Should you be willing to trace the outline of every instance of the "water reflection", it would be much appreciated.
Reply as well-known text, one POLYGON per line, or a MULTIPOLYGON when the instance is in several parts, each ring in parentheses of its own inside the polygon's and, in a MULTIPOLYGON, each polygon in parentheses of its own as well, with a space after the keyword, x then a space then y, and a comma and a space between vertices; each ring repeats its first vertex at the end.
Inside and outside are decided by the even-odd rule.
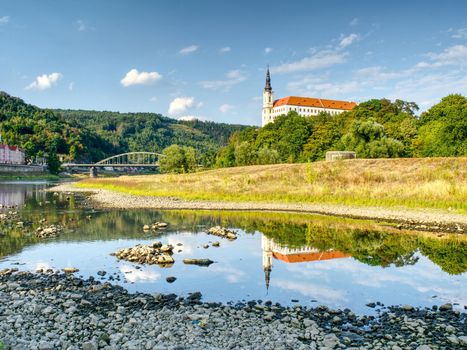
POLYGON ((272 239, 262 234, 261 246, 262 248, 262 254, 263 268, 265 275, 265 284, 267 289, 269 289, 272 268, 273 266, 273 258, 281 261, 285 263, 300 263, 335 259, 346 258, 350 257, 352 255, 331 249, 324 251, 314 247, 305 246, 292 248, 278 244, 272 239))
POLYGON ((96 276, 99 270, 107 271, 106 277, 132 291, 177 293, 182 295, 201 290, 206 300, 221 301, 249 299, 268 299, 290 305, 292 298, 309 305, 314 300, 332 307, 348 307, 357 311, 365 311, 365 302, 381 301, 387 304, 433 305, 448 301, 460 303, 459 309, 467 302, 467 237, 460 235, 437 235, 402 231, 393 227, 372 222, 307 215, 280 213, 127 210, 97 211, 90 209, 79 209, 80 198, 41 192, 17 185, 18 191, 26 191, 24 205, 17 211, 26 225, 21 229, 13 223, 0 225, 0 268, 21 265, 22 269, 34 271, 39 268, 61 269, 67 266, 78 267, 83 277, 96 276), (175 245, 174 266, 164 269, 157 266, 144 266, 116 260, 110 253, 122 248, 151 243, 156 240, 175 245), (59 224, 66 229, 55 239, 39 240, 32 234, 42 218, 48 224, 59 224), (233 242, 205 234, 208 227, 219 225, 239 230, 239 238, 233 242), (208 268, 183 265, 183 258, 208 258, 216 262, 208 268), (143 232, 142 226, 156 221, 169 222, 169 227, 165 231, 143 232), (169 276, 177 277, 176 283, 169 284, 164 281, 169 276), (213 247, 211 242, 221 240, 220 248, 213 247), (208 243, 209 249, 202 248, 208 243))

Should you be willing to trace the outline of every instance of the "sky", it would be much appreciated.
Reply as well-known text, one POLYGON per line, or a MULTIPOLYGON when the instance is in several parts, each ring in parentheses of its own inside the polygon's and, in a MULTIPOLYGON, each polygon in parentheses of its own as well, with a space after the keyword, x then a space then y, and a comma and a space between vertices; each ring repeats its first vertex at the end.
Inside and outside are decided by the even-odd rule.
POLYGON ((275 99, 291 95, 345 100, 360 102, 373 98, 401 99, 416 102, 424 111, 447 95, 453 93, 467 94, 467 0, 429 1, 372 1, 356 0, 286 1, 162 0, 158 1, 132 0, 0 0, 0 90, 21 98, 39 107, 158 113, 175 118, 196 118, 227 123, 260 125, 265 70, 269 64, 275 99))

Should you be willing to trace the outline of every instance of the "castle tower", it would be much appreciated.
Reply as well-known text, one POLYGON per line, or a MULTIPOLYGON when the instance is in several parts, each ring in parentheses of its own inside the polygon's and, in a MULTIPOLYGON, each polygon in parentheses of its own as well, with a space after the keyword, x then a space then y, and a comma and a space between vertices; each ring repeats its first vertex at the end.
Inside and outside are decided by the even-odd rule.
POLYGON ((272 262, 273 258, 272 253, 272 241, 264 235, 262 235, 262 260, 263 268, 265 275, 265 281, 266 287, 268 290, 269 286, 270 280, 270 275, 272 268, 272 262))
POLYGON ((273 93, 271 85, 271 80, 270 76, 269 67, 267 69, 265 87, 263 91, 263 99, 262 120, 262 127, 271 121, 271 117, 273 105, 273 93))

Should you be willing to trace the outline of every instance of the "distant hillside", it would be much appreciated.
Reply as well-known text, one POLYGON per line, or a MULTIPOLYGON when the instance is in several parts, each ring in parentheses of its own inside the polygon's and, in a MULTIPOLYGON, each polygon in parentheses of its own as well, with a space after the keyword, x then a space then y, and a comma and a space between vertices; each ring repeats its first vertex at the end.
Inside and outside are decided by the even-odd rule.
POLYGON ((125 113, 102 111, 72 110, 64 110, 58 109, 53 111, 64 120, 94 131, 104 140, 112 145, 114 149, 112 153, 119 153, 129 151, 149 151, 160 152, 169 145, 176 144, 193 147, 199 151, 200 155, 214 157, 219 148, 226 145, 233 132, 244 130, 246 126, 201 121, 197 120, 189 121, 181 121, 165 117, 160 114, 152 113, 125 113))
POLYGON ((66 160, 83 161, 96 161, 114 154, 131 151, 149 151, 160 152, 166 147, 172 144, 176 144, 194 147, 200 155, 202 163, 209 164, 214 158, 216 153, 221 147, 226 145, 232 133, 243 130, 245 126, 238 125, 220 124, 212 122, 192 121, 179 121, 151 113, 129 113, 107 112, 76 110, 58 110, 42 109, 26 103, 22 99, 11 96, 4 92, 0 92, 0 131, 3 142, 19 146, 25 150, 29 159, 47 154, 52 162, 58 155, 62 155, 66 160))

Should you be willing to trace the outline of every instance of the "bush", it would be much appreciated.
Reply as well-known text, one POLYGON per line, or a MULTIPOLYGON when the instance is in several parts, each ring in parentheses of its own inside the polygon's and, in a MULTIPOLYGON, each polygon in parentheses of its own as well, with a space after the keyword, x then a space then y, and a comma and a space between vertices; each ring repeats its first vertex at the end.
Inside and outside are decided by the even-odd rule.
POLYGON ((188 147, 176 145, 172 145, 164 149, 162 153, 164 156, 160 158, 160 166, 161 172, 166 173, 187 173, 194 172, 196 169, 197 162, 195 149, 191 147, 188 147))

